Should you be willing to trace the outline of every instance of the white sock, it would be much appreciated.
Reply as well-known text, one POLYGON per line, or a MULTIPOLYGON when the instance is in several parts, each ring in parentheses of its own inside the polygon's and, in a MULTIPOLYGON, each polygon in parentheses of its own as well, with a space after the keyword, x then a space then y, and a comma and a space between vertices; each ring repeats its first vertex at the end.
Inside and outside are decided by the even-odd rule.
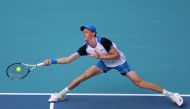
POLYGON ((62 94, 66 94, 68 91, 69 93, 69 91, 68 87, 64 88, 60 93, 62 94))
POLYGON ((168 97, 169 97, 174 94, 172 93, 174 92, 170 92, 164 89, 163 90, 162 94, 168 97))

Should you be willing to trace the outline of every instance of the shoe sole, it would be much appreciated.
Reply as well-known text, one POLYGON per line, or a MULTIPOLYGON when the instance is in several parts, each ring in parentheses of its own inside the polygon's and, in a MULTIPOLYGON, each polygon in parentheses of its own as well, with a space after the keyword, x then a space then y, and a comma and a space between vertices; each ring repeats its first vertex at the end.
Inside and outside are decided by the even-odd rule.
POLYGON ((59 102, 63 101, 67 99, 66 95, 64 98, 56 100, 57 101, 47 101, 50 103, 59 102))
POLYGON ((180 102, 179 104, 175 102, 180 108, 183 104, 183 98, 177 93, 175 93, 175 97, 176 95, 177 97, 180 102))

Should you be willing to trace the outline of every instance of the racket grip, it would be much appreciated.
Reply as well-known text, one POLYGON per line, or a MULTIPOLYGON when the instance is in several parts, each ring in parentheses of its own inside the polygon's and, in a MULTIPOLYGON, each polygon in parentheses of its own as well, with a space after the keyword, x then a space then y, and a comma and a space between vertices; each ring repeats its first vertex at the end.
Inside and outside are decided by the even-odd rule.
POLYGON ((37 67, 42 66, 44 65, 43 61, 42 63, 38 63, 37 66, 37 67))

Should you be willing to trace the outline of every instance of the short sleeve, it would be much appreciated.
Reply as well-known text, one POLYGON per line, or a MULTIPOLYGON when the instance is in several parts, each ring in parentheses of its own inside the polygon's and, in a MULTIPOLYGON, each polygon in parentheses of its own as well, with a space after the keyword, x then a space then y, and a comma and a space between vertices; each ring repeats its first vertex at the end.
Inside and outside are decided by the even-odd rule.
POLYGON ((112 41, 104 37, 102 37, 101 42, 102 46, 103 45, 107 52, 109 52, 113 44, 112 45, 112 41))
POLYGON ((86 49, 87 47, 85 43, 84 45, 77 50, 77 51, 81 57, 82 56, 87 55, 86 49))

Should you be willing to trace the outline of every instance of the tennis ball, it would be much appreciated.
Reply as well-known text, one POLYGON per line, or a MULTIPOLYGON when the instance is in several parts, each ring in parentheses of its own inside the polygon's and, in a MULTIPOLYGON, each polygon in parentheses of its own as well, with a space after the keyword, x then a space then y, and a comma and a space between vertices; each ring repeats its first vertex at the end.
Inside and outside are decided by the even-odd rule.
POLYGON ((20 73, 22 71, 21 67, 16 67, 16 72, 20 73))

